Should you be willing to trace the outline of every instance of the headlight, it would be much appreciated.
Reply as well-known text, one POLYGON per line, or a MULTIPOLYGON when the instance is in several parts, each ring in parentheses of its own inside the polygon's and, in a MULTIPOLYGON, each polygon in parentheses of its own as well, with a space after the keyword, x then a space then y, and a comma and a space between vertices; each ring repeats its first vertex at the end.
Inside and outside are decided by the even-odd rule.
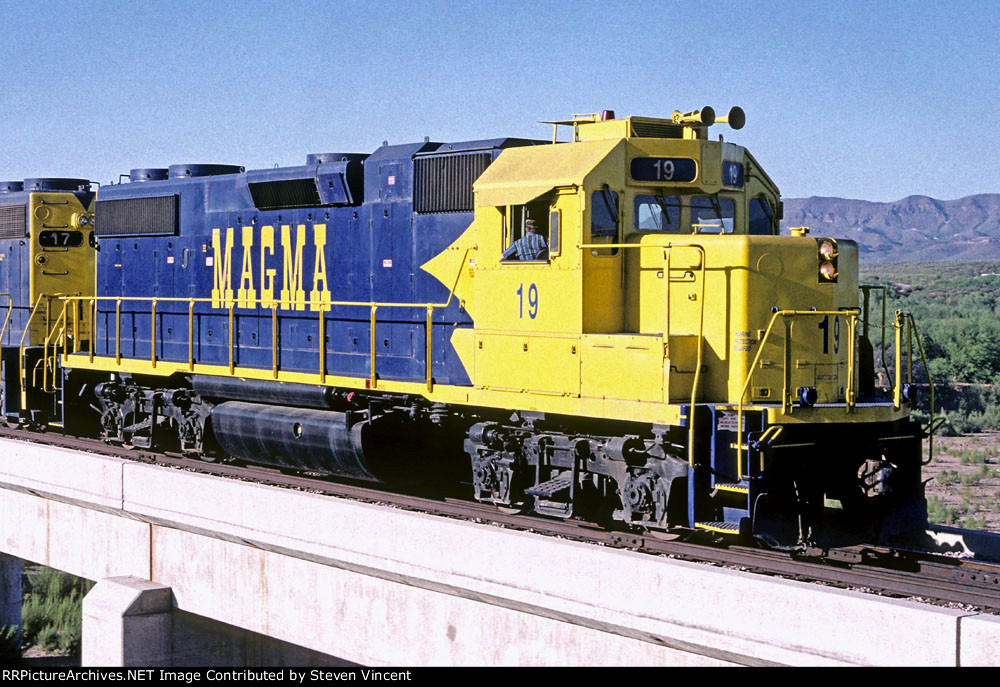
POLYGON ((833 243, 829 241, 823 241, 819 249, 820 254, 827 262, 837 256, 837 250, 833 243))
POLYGON ((838 275, 835 267, 833 263, 829 261, 824 261, 821 265, 819 270, 821 275, 828 280, 834 280, 838 275))

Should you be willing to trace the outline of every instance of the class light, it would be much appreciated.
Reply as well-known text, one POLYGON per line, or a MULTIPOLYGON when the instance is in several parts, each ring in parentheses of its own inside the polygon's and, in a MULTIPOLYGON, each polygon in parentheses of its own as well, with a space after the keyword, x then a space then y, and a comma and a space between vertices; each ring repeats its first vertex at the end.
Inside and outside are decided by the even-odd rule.
POLYGON ((838 276, 836 269, 832 262, 828 261, 824 261, 821 265, 819 270, 821 275, 825 278, 832 281, 834 279, 838 276))
POLYGON ((836 248, 832 242, 828 241, 823 241, 819 249, 820 255, 826 260, 831 260, 837 256, 836 248))

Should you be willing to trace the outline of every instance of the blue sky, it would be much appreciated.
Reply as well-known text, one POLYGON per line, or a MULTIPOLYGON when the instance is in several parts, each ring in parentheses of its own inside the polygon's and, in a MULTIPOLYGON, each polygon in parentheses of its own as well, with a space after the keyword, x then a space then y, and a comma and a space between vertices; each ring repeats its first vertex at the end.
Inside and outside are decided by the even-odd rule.
POLYGON ((749 121, 740 133, 721 126, 712 130, 750 149, 788 197, 824 195, 887 201, 917 193, 945 199, 1000 190, 1000 2, 626 2, 571 0, 566 2, 318 1, 81 2, 0 0, 0 180, 42 176, 80 176, 107 183, 131 168, 202 162, 240 164, 253 168, 301 164, 309 152, 370 152, 381 144, 423 140, 453 141, 502 136, 549 138, 552 129, 536 121, 611 108, 622 115, 658 116, 709 105, 721 112, 738 103, 749 121))

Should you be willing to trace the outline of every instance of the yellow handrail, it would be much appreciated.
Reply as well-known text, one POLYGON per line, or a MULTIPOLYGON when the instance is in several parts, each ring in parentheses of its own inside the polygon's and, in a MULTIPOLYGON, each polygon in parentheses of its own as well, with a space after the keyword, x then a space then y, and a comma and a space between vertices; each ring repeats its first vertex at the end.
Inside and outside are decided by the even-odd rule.
MULTIPOLYGON (((42 369, 43 373, 42 386, 41 388, 43 393, 47 393, 54 392, 60 388, 56 386, 55 359, 57 355, 55 341, 62 337, 63 351, 66 351, 66 327, 67 305, 63 303, 63 309, 55 324, 49 333, 43 341, 43 346, 41 362, 43 363, 42 369), (52 356, 53 364, 52 368, 53 376, 51 389, 48 385, 48 379, 49 359, 48 350, 50 342, 52 345, 52 356)), ((32 385, 36 385, 36 380, 33 373, 32 385)))
MULTIPOLYGON (((925 354, 919 334, 919 330, 912 312, 904 312, 910 328, 911 327, 915 338, 927 378, 930 394, 930 414, 927 429, 927 433, 929 445, 928 452, 928 458, 925 464, 929 464, 933 459, 933 439, 935 427, 935 408, 934 385, 931 372, 925 354)), ((909 362, 910 371, 909 375, 912 380, 912 358, 909 362)))
POLYGON ((694 417, 701 370, 703 359, 705 298, 705 276, 707 272, 707 254, 702 244, 692 243, 678 243, 668 242, 667 244, 657 243, 625 243, 577 244, 578 250, 604 248, 638 249, 647 248, 663 249, 666 266, 666 319, 664 335, 664 341, 669 347, 670 325, 670 285, 673 280, 671 276, 671 260, 673 248, 691 248, 697 250, 700 255, 701 288, 699 318, 698 346, 694 379, 692 381, 692 389, 690 405, 688 448, 688 458, 690 467, 694 468, 694 446, 695 428, 694 417))
MULTIPOLYGON (((49 298, 48 294, 39 294, 29 316, 22 333, 19 344, 19 364, 21 405, 22 409, 27 407, 27 371, 25 357, 25 339, 31 328, 31 324, 37 312, 43 298, 49 298)), ((46 321, 46 327, 48 327, 48 321, 46 321)))
POLYGON ((0 293, 0 297, 6 297, 8 300, 7 314, 5 318, 3 326, 0 329, 0 342, 2 342, 7 328, 12 316, 13 300, 11 294, 5 293, 0 293))
POLYGON ((928 382, 930 394, 930 412, 927 430, 929 449, 927 464, 933 459, 933 438, 935 427, 935 406, 934 385, 931 371, 926 358, 916 321, 912 312, 895 310, 895 321, 893 325, 895 331, 895 349, 894 353, 895 361, 893 400, 894 407, 898 409, 902 406, 902 376, 903 372, 902 349, 903 329, 906 328, 907 350, 906 374, 908 384, 913 384, 913 356, 912 345, 915 338, 928 382))
POLYGON ((433 391, 432 362, 432 354, 433 316, 434 306, 427 306, 427 315, 425 331, 425 358, 426 382, 428 391, 433 391))
POLYGON ((704 333, 705 289, 707 262, 707 254, 703 246, 689 243, 679 244, 669 243, 664 251, 666 262, 666 286, 667 300, 666 304, 667 316, 667 328, 664 335, 669 347, 671 301, 670 296, 672 247, 684 247, 696 249, 700 254, 701 287, 699 317, 698 344, 694 377, 692 381, 692 387, 689 416, 688 445, 688 458, 690 467, 694 469, 695 427, 695 417, 696 403, 703 359, 704 333))
MULTIPOLYGON (((319 350, 319 378, 322 383, 327 376, 325 322, 326 312, 335 306, 366 307, 370 309, 370 345, 371 367, 369 385, 375 389, 377 385, 376 358, 376 313, 379 308, 424 308, 426 312, 425 376, 428 390, 433 388, 432 366, 433 362, 433 313, 435 308, 447 308, 455 297, 456 290, 469 253, 475 246, 467 247, 446 300, 439 303, 416 302, 340 301, 282 300, 280 305, 291 310, 291 314, 297 309, 315 308, 319 310, 320 339, 317 343, 319 350)), ((91 303, 90 313, 92 337, 96 330, 98 301, 115 301, 115 362, 119 367, 122 361, 121 344, 121 307, 123 302, 151 302, 151 344, 150 363, 153 368, 157 366, 156 345, 156 327, 157 303, 188 303, 188 368, 194 371, 194 309, 196 303, 220 303, 218 299, 206 297, 97 296, 67 295, 45 296, 68 302, 91 303)), ((230 375, 236 375, 236 354, 235 311, 237 307, 270 309, 272 322, 272 369, 274 377, 278 379, 278 328, 277 324, 279 301, 272 300, 227 298, 221 302, 221 307, 228 311, 228 366, 230 375)), ((95 347, 90 345, 89 360, 94 361, 95 347)))
POLYGON ((375 389, 377 385, 376 364, 376 311, 379 306, 372 304, 370 314, 370 377, 369 384, 370 388, 375 389))
POLYGON ((766 344, 776 322, 781 319, 785 327, 783 371, 782 414, 791 413, 791 406, 789 392, 791 370, 790 365, 792 339, 791 334, 791 324, 787 318, 815 316, 844 315, 848 318, 849 339, 848 354, 848 381, 845 393, 845 405, 847 412, 851 412, 855 404, 854 391, 853 386, 855 382, 854 365, 855 367, 853 342, 859 310, 859 309, 816 311, 782 310, 774 312, 748 371, 738 401, 737 426, 737 463, 738 475, 742 480, 743 460, 743 417, 744 399, 766 344))

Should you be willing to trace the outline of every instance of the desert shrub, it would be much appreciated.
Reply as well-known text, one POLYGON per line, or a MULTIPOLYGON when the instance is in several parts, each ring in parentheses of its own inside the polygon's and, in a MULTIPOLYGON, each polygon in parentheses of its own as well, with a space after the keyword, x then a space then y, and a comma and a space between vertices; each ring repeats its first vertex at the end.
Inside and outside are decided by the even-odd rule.
POLYGON ((943 470, 937 474, 936 479, 939 482, 944 485, 949 485, 954 484, 959 481, 959 475, 957 471, 953 470, 943 470))
POLYGON ((975 530, 983 530, 986 526, 986 520, 985 516, 970 515, 962 520, 962 526, 964 529, 975 530))
POLYGON ((928 518, 931 523, 949 525, 953 525, 957 522, 958 516, 957 509, 953 506, 947 504, 938 497, 932 495, 928 497, 927 501, 928 511, 928 518))
POLYGON ((92 586, 92 582, 50 569, 45 569, 29 576, 31 590, 26 596, 22 606, 22 624, 24 644, 48 651, 57 651, 74 655, 79 652, 82 633, 82 599, 92 586))

